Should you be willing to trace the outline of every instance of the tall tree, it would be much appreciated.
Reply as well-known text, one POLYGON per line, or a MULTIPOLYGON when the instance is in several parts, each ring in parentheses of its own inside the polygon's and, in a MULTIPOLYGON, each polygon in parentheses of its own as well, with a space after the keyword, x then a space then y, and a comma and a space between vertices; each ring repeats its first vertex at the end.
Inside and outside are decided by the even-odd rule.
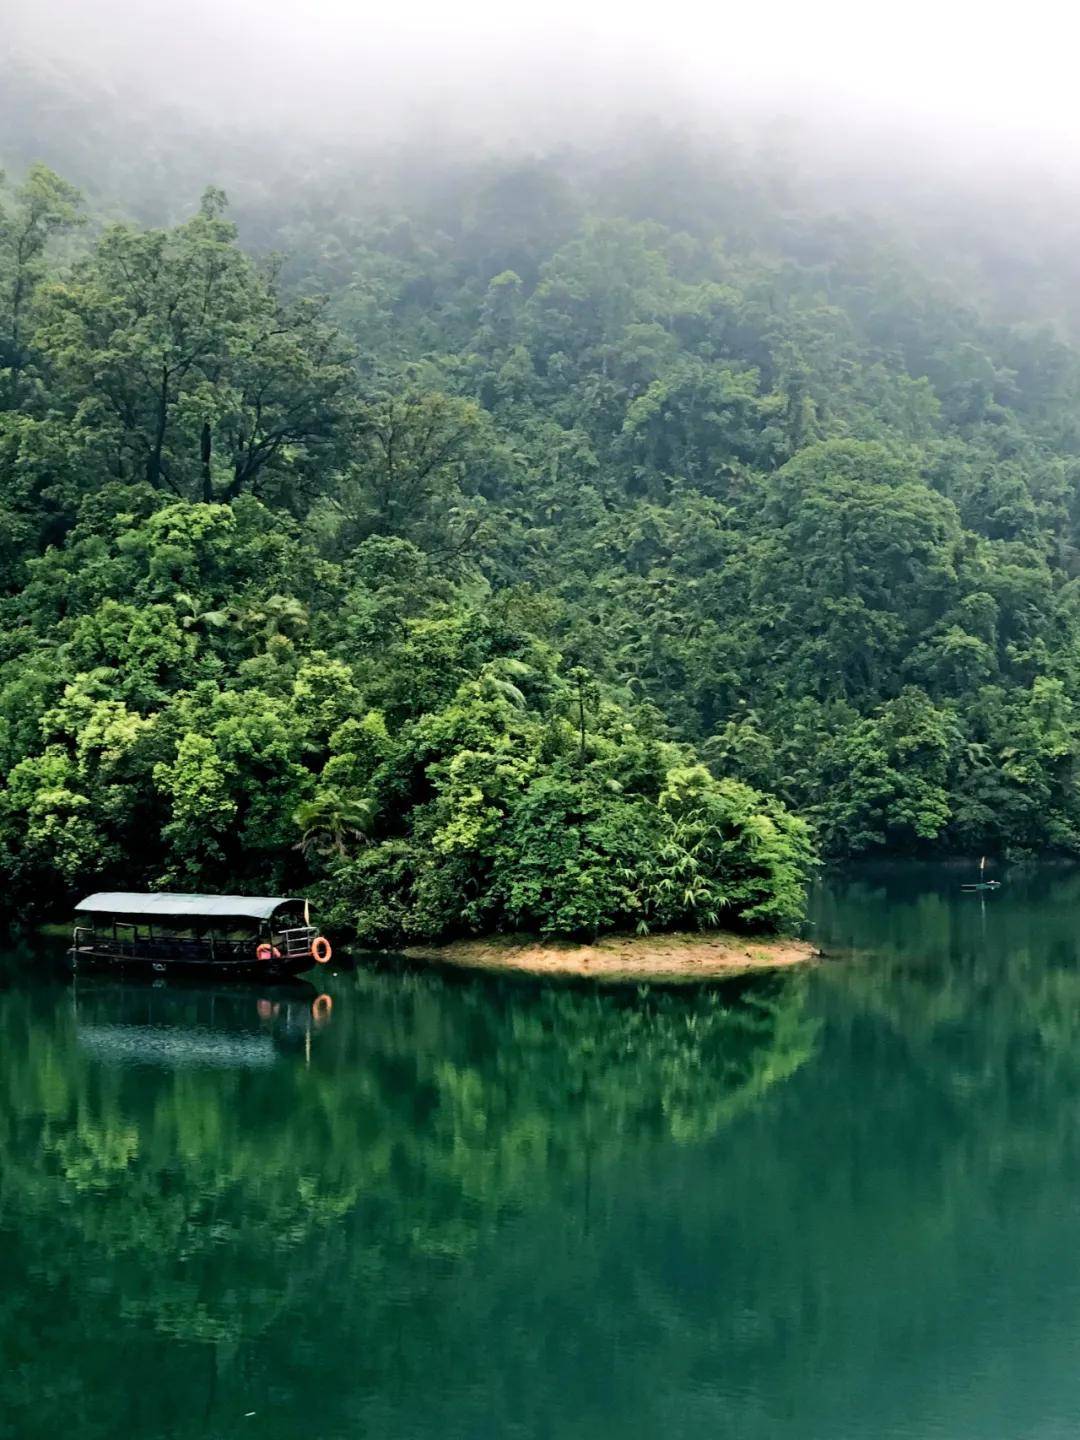
POLYGON ((120 224, 107 230, 86 260, 44 292, 36 343, 52 375, 54 405, 64 421, 64 440, 94 475, 137 481, 179 497, 230 500, 243 492, 271 492, 288 502, 293 485, 304 485, 314 459, 337 455, 345 442, 353 394, 349 347, 323 320, 317 302, 285 302, 279 295, 275 270, 258 268, 237 246, 234 226, 223 218, 224 196, 213 189, 205 194, 198 216, 174 230, 141 231, 120 224))
POLYGON ((8 203, 0 202, 0 406, 13 409, 25 399, 25 372, 30 353, 31 308, 37 288, 47 273, 47 249, 51 239, 81 223, 79 191, 41 164, 32 165, 21 184, 15 189, 8 203))

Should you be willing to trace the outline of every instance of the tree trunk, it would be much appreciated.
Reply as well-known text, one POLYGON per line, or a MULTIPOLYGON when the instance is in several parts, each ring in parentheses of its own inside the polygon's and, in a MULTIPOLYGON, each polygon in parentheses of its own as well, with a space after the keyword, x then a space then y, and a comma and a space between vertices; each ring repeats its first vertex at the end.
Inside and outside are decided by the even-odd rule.
POLYGON ((204 421, 201 434, 201 442, 200 446, 202 475, 202 494, 203 502, 208 504, 212 502, 214 498, 211 467, 212 445, 212 434, 210 425, 208 421, 204 421))
POLYGON ((158 411, 153 444, 147 457, 146 474, 147 481, 157 489, 161 479, 161 462, 168 415, 168 393, 170 373, 167 366, 162 366, 161 383, 158 398, 158 411))

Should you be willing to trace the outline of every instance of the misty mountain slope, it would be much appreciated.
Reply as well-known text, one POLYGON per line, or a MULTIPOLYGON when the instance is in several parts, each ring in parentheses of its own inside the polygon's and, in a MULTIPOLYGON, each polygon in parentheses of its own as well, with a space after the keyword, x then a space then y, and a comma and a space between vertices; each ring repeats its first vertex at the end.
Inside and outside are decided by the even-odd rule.
POLYGON ((315 886, 341 922, 388 941, 518 925, 572 934, 634 924, 783 923, 797 913, 809 850, 802 815, 824 851, 1078 848, 1080 617, 1077 583, 1080 374, 1074 349, 1042 324, 1005 324, 979 301, 967 262, 931 264, 918 229, 800 199, 809 192, 734 155, 668 136, 628 150, 446 164, 414 152, 369 170, 323 169, 269 200, 265 177, 238 204, 239 240, 218 191, 182 226, 163 232, 107 223, 50 172, 35 168, 8 186, 0 235, 0 504, 3 508, 0 859, 13 893, 47 898, 102 878, 208 885, 315 886))
MULTIPOLYGON (((387 357, 386 372, 475 399, 514 448, 500 476, 471 469, 465 492, 474 507, 499 516, 479 564, 498 586, 525 582, 561 600, 561 638, 600 672, 656 705, 721 768, 781 795, 817 821, 829 848, 862 849, 868 844, 1071 844, 1075 611, 1078 375, 1075 352, 1043 330, 985 323, 943 278, 927 275, 881 227, 758 210, 756 247, 742 228, 702 223, 698 235, 584 212, 580 193, 554 171, 532 168, 511 178, 531 198, 508 235, 506 206, 487 204, 498 223, 404 222, 353 244, 356 269, 334 286, 341 324, 387 357)), ((484 192, 456 213, 485 215, 484 192)), ((640 193, 630 177, 627 210, 640 193)))
MULTIPOLYGON (((148 69, 138 48, 140 30, 155 28, 155 16, 139 10, 121 35, 102 22, 72 48, 94 12, 79 10, 64 31, 50 25, 48 3, 26 6, 45 34, 8 44, 0 87, 0 164, 16 175, 38 160, 80 185, 95 212, 169 225, 190 217, 207 182, 227 189, 246 244, 290 250, 298 215, 330 231, 396 205, 440 219, 452 235, 476 222, 469 205, 488 205, 487 226, 505 232, 522 202, 514 176, 520 156, 554 156, 562 179, 572 175, 585 209, 659 222, 694 234, 722 229, 774 243, 797 259, 801 233, 820 254, 821 238, 809 232, 821 217, 858 215, 920 257, 928 274, 947 274, 982 312, 1015 323, 1041 323, 1075 336, 1080 202, 1072 176, 1072 151, 1014 141, 983 155, 957 127, 915 131, 867 106, 856 130, 846 129, 826 107, 817 115, 796 95, 753 113, 731 88, 706 105, 697 91, 676 95, 667 81, 639 87, 633 106, 605 106, 601 73, 590 71, 598 113, 574 96, 567 115, 534 106, 539 77, 487 76, 482 91, 426 108, 406 105, 391 69, 381 68, 378 44, 367 54, 364 85, 353 71, 327 73, 329 53, 317 56, 318 103, 304 102, 301 91, 251 94, 273 34, 241 35, 248 82, 238 87, 229 49, 200 36, 208 18, 191 13, 185 28, 169 30, 170 65, 148 69)), ((432 57, 413 41, 412 65, 445 71, 445 53, 432 57)), ((276 61, 297 82, 296 54, 276 61)), ((220 19, 240 23, 229 7, 211 7, 220 19)), ((611 78, 625 95, 627 75, 617 70, 611 78)))

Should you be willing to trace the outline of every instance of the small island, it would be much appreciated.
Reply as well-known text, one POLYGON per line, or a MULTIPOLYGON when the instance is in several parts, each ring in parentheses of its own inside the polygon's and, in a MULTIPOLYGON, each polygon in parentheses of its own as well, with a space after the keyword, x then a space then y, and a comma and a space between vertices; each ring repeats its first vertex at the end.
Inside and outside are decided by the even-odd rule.
POLYGON ((608 935, 589 943, 521 935, 496 936, 409 947, 403 953, 413 960, 429 961, 480 970, 531 975, 546 978, 584 978, 613 983, 689 983, 728 979, 759 971, 779 969, 807 963, 821 954, 810 942, 786 937, 741 935, 729 932, 673 932, 656 936, 608 935))

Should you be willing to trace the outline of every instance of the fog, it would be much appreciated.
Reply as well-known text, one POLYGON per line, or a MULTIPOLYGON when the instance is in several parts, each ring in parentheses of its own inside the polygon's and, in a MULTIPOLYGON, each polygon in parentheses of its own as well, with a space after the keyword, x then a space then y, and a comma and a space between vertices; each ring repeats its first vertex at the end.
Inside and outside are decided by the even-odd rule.
POLYGON ((723 5, 674 0, 663 6, 594 0, 506 5, 489 0, 373 6, 351 0, 189 0, 181 7, 130 0, 6 0, 7 57, 0 57, 0 167, 13 176, 40 159, 83 189, 93 214, 171 224, 190 215, 207 183, 224 186, 246 245, 292 251, 294 217, 311 225, 436 201, 444 217, 465 214, 475 173, 489 158, 550 161, 588 197, 598 177, 636 167, 641 177, 633 213, 692 229, 704 197, 720 195, 735 216, 748 189, 772 186, 773 199, 803 214, 864 213, 907 237, 936 271, 969 269, 971 294, 992 295, 1001 311, 1080 328, 1071 295, 1080 241, 1080 101, 1071 80, 1080 16, 1035 0, 1022 13, 996 0, 873 6, 850 0, 723 5))
POLYGON ((693 123, 780 121, 807 141, 826 137, 855 156, 877 146, 885 132, 915 164, 941 152, 1000 164, 1003 158, 1067 167, 1080 137, 1080 106, 1072 79, 1080 17, 1044 0, 1027 5, 921 0, 886 7, 846 0, 720 5, 678 0, 663 6, 592 0, 510 5, 481 0, 452 4, 418 0, 400 7, 332 0, 191 0, 179 7, 143 0, 7 0, 5 30, 16 62, 106 87, 136 105, 170 104, 208 123, 227 122, 258 132, 287 127, 338 141, 410 133, 473 136, 504 143, 576 139, 650 117, 693 123))

